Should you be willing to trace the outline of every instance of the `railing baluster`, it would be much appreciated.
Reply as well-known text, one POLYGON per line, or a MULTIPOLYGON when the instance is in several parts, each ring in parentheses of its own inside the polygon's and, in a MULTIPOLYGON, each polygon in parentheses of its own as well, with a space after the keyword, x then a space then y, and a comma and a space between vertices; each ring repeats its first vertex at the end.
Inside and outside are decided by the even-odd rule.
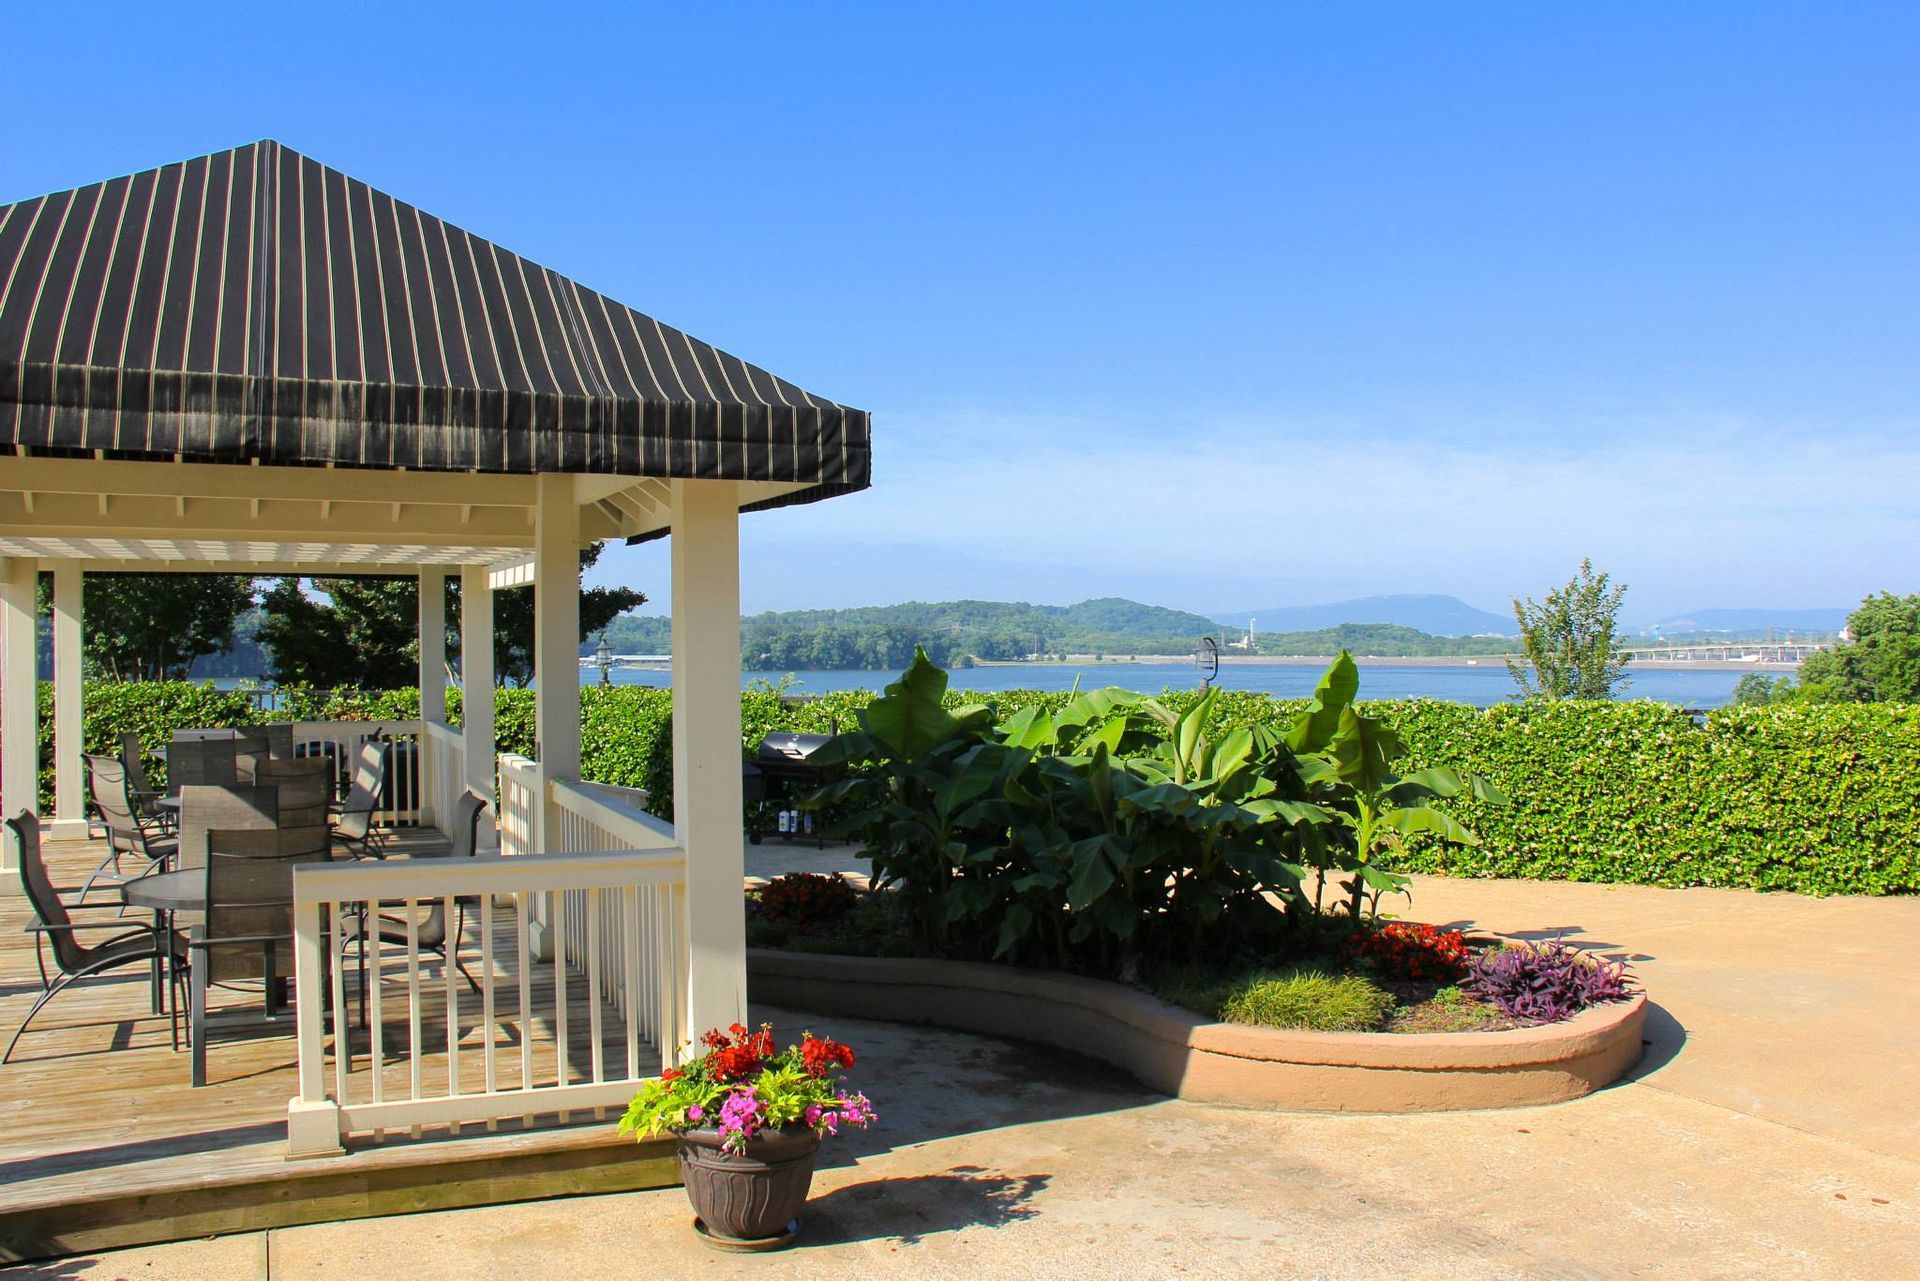
POLYGON ((621 889, 620 902, 626 925, 623 935, 625 980, 621 986, 622 1006, 626 1026, 625 1065, 627 1077, 635 1079, 640 1078, 639 1057, 639 1043, 641 1038, 640 955, 640 886, 628 885, 621 889))
MULTIPOLYGON (((549 902, 551 918, 553 922, 553 952, 552 959, 556 1009, 555 1032, 557 1055, 556 1085, 564 1086, 570 1083, 570 1055, 568 1009, 567 915, 566 891, 552 891, 549 902)), ((570 1122, 570 1113, 564 1109, 559 1116, 561 1125, 570 1122)))
MULTIPOLYGON (((483 1076, 485 1092, 490 1095, 496 1092, 496 1049, 497 1029, 495 1002, 495 981, 493 957, 495 909, 493 893, 485 892, 480 897, 483 981, 482 991, 484 1032, 483 1051, 483 1076)), ((488 1118, 487 1125, 489 1131, 497 1130, 497 1118, 488 1118)))
MULTIPOLYGON (((417 1101, 422 1097, 422 1078, 423 1056, 422 1041, 421 982, 419 960, 418 924, 416 913, 417 900, 408 897, 404 902, 406 936, 409 1010, 408 1017, 410 1057, 409 1066, 409 1099, 417 1101)), ((414 1138, 420 1138, 420 1126, 414 1125, 411 1132, 414 1138)))
MULTIPOLYGON (((531 983, 533 964, 533 955, 529 938, 528 907, 529 893, 523 892, 515 896, 518 931, 517 961, 519 973, 520 1061, 520 1087, 523 1091, 532 1089, 532 1043, 531 1030, 534 1025, 531 983)), ((532 1113, 527 1113, 524 1120, 531 1125, 532 1113)))
POLYGON ((602 1009, 604 998, 601 990, 600 923, 600 907, 601 891, 597 888, 589 888, 585 895, 587 979, 592 1080, 596 1083, 604 1082, 603 1021, 602 1009))
MULTIPOLYGON (((379 931, 379 905, 377 900, 365 900, 361 905, 363 910, 360 946, 362 950, 363 978, 369 1001, 370 1033, 370 1065, 372 1072, 372 1093, 375 1104, 385 1101, 383 981, 383 951, 379 931)), ((375 1140, 384 1140, 384 1129, 376 1129, 375 1140)))
POLYGON ((331 973, 331 992, 333 1008, 335 1100, 338 1104, 348 1102, 348 1083, 352 1054, 352 1019, 345 1000, 344 968, 346 953, 339 902, 322 903, 321 910, 326 913, 329 938, 328 962, 331 973))
MULTIPOLYGON (((451 895, 441 899, 444 933, 443 971, 446 1017, 446 1052, 448 1061, 449 1097, 462 1094, 459 1071, 459 1012, 457 978, 460 940, 456 928, 460 918, 456 912, 456 901, 451 895)), ((458 1123, 452 1126, 453 1133, 459 1133, 458 1123)))

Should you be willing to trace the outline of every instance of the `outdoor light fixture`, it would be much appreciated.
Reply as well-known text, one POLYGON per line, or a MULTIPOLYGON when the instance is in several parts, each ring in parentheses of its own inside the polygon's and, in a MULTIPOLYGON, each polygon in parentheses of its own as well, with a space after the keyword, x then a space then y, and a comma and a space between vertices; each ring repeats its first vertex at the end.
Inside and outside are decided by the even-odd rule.
POLYGON ((610 685, 610 671, 613 659, 612 650, 603 635, 594 651, 595 660, 600 669, 602 686, 610 685))
POLYGON ((1194 653, 1195 668, 1200 672, 1202 693, 1209 689, 1213 680, 1217 677, 1219 665, 1219 646, 1213 637, 1202 637, 1196 647, 1194 653))

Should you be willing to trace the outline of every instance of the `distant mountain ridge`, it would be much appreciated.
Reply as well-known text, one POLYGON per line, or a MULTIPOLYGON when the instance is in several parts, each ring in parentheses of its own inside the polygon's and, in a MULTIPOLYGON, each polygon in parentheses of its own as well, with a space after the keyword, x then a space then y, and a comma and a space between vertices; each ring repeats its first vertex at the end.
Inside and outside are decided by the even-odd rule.
POLYGON ((1223 625, 1244 629, 1252 615, 1260 633, 1317 631, 1346 624, 1388 624, 1410 628, 1434 636, 1517 635, 1517 628, 1513 618, 1478 609, 1450 595, 1397 594, 1372 596, 1314 605, 1279 606, 1215 614, 1214 619, 1223 625))
POLYGON ((1851 610, 1844 608, 1810 609, 1715 608, 1694 611, 1665 618, 1637 629, 1643 634, 1687 634, 1726 633, 1732 635, 1758 635, 1768 632, 1837 633, 1844 627, 1851 610))

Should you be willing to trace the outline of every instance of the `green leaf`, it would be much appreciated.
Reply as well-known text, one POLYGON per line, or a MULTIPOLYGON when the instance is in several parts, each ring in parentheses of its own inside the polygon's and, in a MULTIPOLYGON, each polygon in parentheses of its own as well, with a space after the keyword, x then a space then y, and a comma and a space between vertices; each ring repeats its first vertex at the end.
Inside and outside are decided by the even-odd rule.
POLYGON ((1297 718, 1285 741, 1289 750, 1301 755, 1322 752, 1331 741, 1339 724, 1341 713, 1348 708, 1357 694, 1359 683, 1358 669, 1350 653, 1343 649, 1325 671, 1317 684, 1308 708, 1297 718))
POLYGON ((1452 818, 1437 810, 1423 806, 1390 809, 1379 815, 1378 824, 1408 836, 1418 833, 1430 834, 1450 844, 1461 845, 1475 845, 1478 841, 1471 832, 1452 818))

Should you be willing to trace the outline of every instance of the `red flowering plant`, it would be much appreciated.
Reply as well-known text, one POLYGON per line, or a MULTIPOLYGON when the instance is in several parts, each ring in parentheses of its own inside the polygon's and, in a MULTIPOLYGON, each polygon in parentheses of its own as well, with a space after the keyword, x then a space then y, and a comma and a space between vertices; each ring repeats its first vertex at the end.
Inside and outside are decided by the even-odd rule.
POLYGON ((1455 983, 1466 975, 1471 950, 1463 934, 1422 923, 1394 922, 1352 936, 1347 946, 1351 956, 1384 976, 1416 982, 1455 983))
POLYGON ((828 875, 795 872, 772 879, 755 893, 752 900, 759 915, 767 920, 805 925, 837 919, 855 907, 859 901, 857 889, 838 872, 828 875))
POLYGON ((854 1065, 855 1053, 846 1045, 806 1033, 799 1043, 777 1050, 770 1024, 754 1032, 737 1023, 726 1031, 710 1030, 699 1040, 706 1052, 646 1083, 635 1096, 620 1123, 620 1132, 640 1138, 718 1128, 723 1150, 739 1154, 758 1132, 805 1125, 821 1136, 836 1134, 843 1125, 864 1129, 875 1117, 867 1097, 845 1089, 840 1073, 854 1065))

